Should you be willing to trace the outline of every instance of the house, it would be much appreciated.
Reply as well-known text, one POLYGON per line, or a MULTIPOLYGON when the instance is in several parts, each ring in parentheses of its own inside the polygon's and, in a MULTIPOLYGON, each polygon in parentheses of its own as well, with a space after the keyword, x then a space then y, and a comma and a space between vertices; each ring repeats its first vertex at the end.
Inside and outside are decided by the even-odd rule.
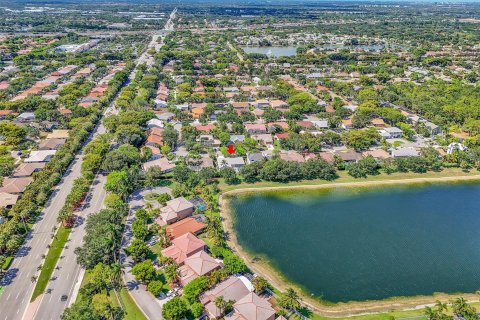
POLYGON ((429 131, 430 135, 437 135, 441 133, 441 128, 433 123, 429 121, 425 121, 424 124, 428 131, 429 131))
POLYGON ((54 130, 50 133, 48 134, 46 138, 49 139, 67 139, 69 136, 69 130, 65 130, 59 129, 61 130, 54 130))
POLYGON ((166 232, 170 239, 174 239, 184 235, 184 234, 189 233, 196 235, 203 231, 205 227, 205 224, 197 221, 196 219, 189 217, 185 218, 172 224, 166 227, 166 232))
POLYGON ((315 120, 311 121, 316 128, 321 129, 327 129, 329 128, 328 121, 323 119, 321 120, 315 120))
POLYGON ((194 171, 198 171, 202 169, 203 168, 212 168, 214 167, 214 163, 213 161, 208 154, 204 154, 199 157, 200 158, 195 157, 195 158, 192 157, 187 159, 188 168, 194 171))
POLYGON ((334 163, 334 155, 332 153, 323 151, 319 153, 319 157, 329 163, 332 164, 334 163))
POLYGON ((271 107, 275 109, 284 109, 288 108, 288 103, 282 100, 271 100, 270 103, 271 107))
POLYGON ((285 152, 281 152, 279 156, 280 156, 281 159, 287 161, 291 161, 301 163, 305 162, 305 160, 303 156, 299 153, 295 151, 287 151, 285 152))
POLYGON ((175 114, 168 112, 164 112, 166 113, 156 114, 157 119, 164 121, 171 121, 175 116, 175 114))
POLYGON ((151 134, 150 133, 145 142, 145 146, 149 147, 150 146, 154 147, 155 146, 162 146, 163 144, 163 139, 161 135, 151 134))
POLYGON ((197 125, 193 126, 199 131, 204 132, 209 132, 217 127, 213 124, 208 124, 206 125, 197 125))
POLYGON ((177 238, 172 240, 172 245, 166 248, 161 251, 162 255, 168 257, 172 258, 179 266, 183 265, 185 260, 196 253, 202 251, 206 248, 206 243, 196 237, 192 233, 187 233, 177 238))
POLYGON ((147 128, 151 129, 154 128, 164 128, 164 125, 162 121, 154 118, 155 119, 150 119, 147 123, 147 128))
POLYGON ((379 130, 380 135, 383 137, 387 139, 390 139, 401 138, 403 134, 403 131, 400 129, 396 127, 389 127, 381 130, 379 130))
POLYGON ((160 214, 156 221, 159 225, 171 224, 175 222, 186 218, 192 215, 195 209, 194 205, 183 197, 180 197, 167 201, 166 205, 160 210, 160 214))
POLYGON ((199 119, 204 112, 204 109, 200 108, 196 107, 198 108, 193 108, 191 111, 193 118, 198 119, 199 119))
POLYGON ((238 93, 240 91, 239 88, 235 87, 224 87, 223 90, 224 92, 229 93, 238 93))
POLYGON ((256 108, 251 112, 257 117, 255 118, 259 119, 263 116, 264 112, 264 110, 256 108))
POLYGON ((393 158, 404 157, 416 157, 420 155, 420 153, 414 148, 398 148, 400 149, 396 149, 392 150, 392 156, 393 158))
POLYGON ((375 127, 384 128, 386 125, 385 121, 381 118, 374 118, 371 120, 371 124, 375 127))
POLYGON ((242 157, 225 158, 223 155, 217 157, 217 164, 219 169, 222 169, 226 167, 229 167, 233 169, 237 172, 239 172, 241 168, 245 165, 244 160, 242 157))
POLYGON ((40 142, 38 146, 38 149, 41 150, 57 150, 61 148, 66 142, 66 139, 60 138, 54 138, 52 139, 46 139, 40 142))
POLYGON ((346 130, 352 129, 353 128, 353 124, 352 119, 344 119, 340 122, 342 122, 341 127, 346 130))
POLYGON ((243 135, 231 135, 230 137, 230 141, 234 143, 239 142, 237 141, 244 142, 245 140, 245 136, 243 135))
POLYGON ((183 111, 188 111, 189 107, 189 105, 187 104, 179 104, 181 105, 177 105, 174 107, 178 110, 183 111))
POLYGON ((19 196, 17 195, 12 194, 3 192, 0 192, 0 208, 5 208, 10 209, 18 200, 19 196))
POLYGON ((221 143, 220 140, 216 139, 211 135, 210 135, 202 134, 204 135, 200 135, 196 140, 198 142, 202 144, 203 146, 212 148, 216 148, 220 147, 221 143))
POLYGON ((250 103, 254 108, 263 109, 270 107, 271 105, 269 101, 265 99, 261 99, 250 103))
POLYGON ((167 158, 161 158, 159 159, 158 159, 146 162, 142 165, 143 170, 146 171, 150 168, 155 167, 161 168, 160 169, 163 174, 164 173, 170 172, 177 166, 174 164, 169 162, 167 158))
POLYGON ((289 133, 276 133, 275 136, 277 140, 283 139, 287 139, 289 137, 289 133))
POLYGON ((26 159, 24 161, 25 163, 42 162, 49 162, 54 156, 56 152, 56 150, 38 150, 36 151, 31 151, 30 156, 26 159))
POLYGON ((156 160, 161 158, 162 156, 161 150, 158 147, 150 145, 146 145, 146 147, 150 149, 152 153, 151 157, 147 160, 156 160))
POLYGON ((245 123, 245 128, 249 134, 263 134, 267 133, 267 130, 265 125, 264 124, 252 123, 247 123, 246 125, 245 123))
POLYGON ((158 110, 159 109, 166 108, 168 107, 168 103, 164 100, 160 99, 155 99, 154 101, 155 105, 154 108, 158 110))
POLYGON ((18 122, 25 123, 34 121, 36 118, 34 113, 32 112, 25 112, 23 113, 22 113, 16 118, 18 122))
MULTIPOLYGON (((237 302, 251 293, 253 289, 249 280, 243 277, 232 276, 221 282, 211 289, 206 291, 200 297, 200 302, 204 305, 207 316, 211 319, 217 319, 221 317, 220 310, 216 307, 215 302, 216 299, 221 296, 226 302, 231 300, 237 302)), ((249 320, 251 318, 245 318, 249 320)))
POLYGON ((356 105, 350 105, 352 104, 343 106, 345 108, 353 112, 355 112, 357 110, 358 106, 356 105))
POLYGON ((178 276, 180 279, 180 283, 184 286, 190 282, 194 279, 200 276, 204 276, 210 274, 212 271, 220 269, 223 265, 217 261, 206 252, 204 251, 200 251, 196 253, 185 259, 183 267, 182 265, 178 270, 178 276))
POLYGON ((363 152, 362 154, 364 157, 371 156, 376 159, 379 160, 391 158, 391 155, 386 151, 382 149, 376 149, 372 150, 368 150, 363 152))
POLYGON ((312 129, 314 126, 314 124, 310 121, 297 121, 296 124, 305 129, 312 129))
POLYGON ((23 193, 27 187, 33 180, 33 178, 29 177, 23 177, 19 178, 4 178, 3 183, 1 188, 0 186, 0 193, 5 193, 14 194, 14 195, 23 193))
POLYGON ((257 135, 253 135, 252 138, 258 141, 267 146, 269 145, 273 145, 273 139, 271 134, 259 134, 257 135))
POLYGON ((234 309, 233 313, 226 316, 225 319, 228 320, 249 319, 250 320, 275 320, 275 311, 267 300, 258 296, 257 294, 251 292, 233 304, 234 309))
POLYGON ((231 104, 234 109, 241 110, 248 110, 249 108, 249 102, 245 101, 243 102, 231 102, 231 104))
POLYGON ((265 158, 264 157, 261 152, 257 152, 253 153, 247 153, 247 164, 249 164, 261 161, 265 158))
POLYGON ((46 163, 42 162, 37 162, 39 163, 24 163, 17 167, 13 173, 12 176, 17 178, 22 177, 27 177, 31 176, 34 172, 37 172, 41 170, 45 167, 46 163))
POLYGON ((276 127, 279 127, 284 130, 288 130, 289 126, 287 122, 282 121, 279 121, 275 122, 271 122, 267 124, 269 132, 277 132, 276 127))
POLYGON ((359 161, 362 157, 362 156, 360 153, 353 150, 345 150, 347 151, 342 151, 335 153, 345 162, 355 162, 359 161))

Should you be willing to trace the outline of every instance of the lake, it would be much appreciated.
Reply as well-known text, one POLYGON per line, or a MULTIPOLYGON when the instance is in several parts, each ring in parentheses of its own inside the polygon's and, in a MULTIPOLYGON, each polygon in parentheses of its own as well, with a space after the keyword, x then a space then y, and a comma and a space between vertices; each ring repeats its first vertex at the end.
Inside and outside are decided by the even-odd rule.
POLYGON ((295 56, 296 54, 296 47, 286 47, 271 46, 267 47, 242 47, 245 53, 250 54, 248 53, 253 53, 264 54, 270 56, 276 57, 287 56, 295 56))
POLYGON ((233 225, 239 245, 251 255, 266 260, 286 278, 316 297, 333 302, 374 300, 397 296, 429 295, 435 292, 455 293, 460 292, 474 292, 480 288, 480 184, 441 184, 435 185, 293 191, 281 191, 234 196, 230 202, 233 225))

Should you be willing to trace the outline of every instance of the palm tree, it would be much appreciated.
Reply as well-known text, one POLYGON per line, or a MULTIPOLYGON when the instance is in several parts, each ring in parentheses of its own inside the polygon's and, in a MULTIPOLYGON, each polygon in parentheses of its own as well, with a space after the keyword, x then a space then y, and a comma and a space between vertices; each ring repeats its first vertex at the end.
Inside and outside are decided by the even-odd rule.
POLYGON ((281 306, 288 309, 296 309, 300 307, 300 298, 297 292, 292 288, 288 288, 281 298, 280 303, 281 306))
POLYGON ((227 301, 225 301, 223 296, 220 296, 216 298, 214 302, 216 307, 220 310, 220 316, 223 316, 223 311, 224 313, 226 306, 227 308, 227 301))
POLYGON ((447 305, 446 303, 442 303, 442 302, 438 300, 435 305, 435 306, 437 309, 437 311, 441 313, 441 312, 446 311, 447 311, 447 305))
POLYGON ((121 272, 122 274, 121 265, 118 263, 113 263, 111 267, 111 274, 110 281, 113 287, 116 288, 120 285, 121 281, 121 272))

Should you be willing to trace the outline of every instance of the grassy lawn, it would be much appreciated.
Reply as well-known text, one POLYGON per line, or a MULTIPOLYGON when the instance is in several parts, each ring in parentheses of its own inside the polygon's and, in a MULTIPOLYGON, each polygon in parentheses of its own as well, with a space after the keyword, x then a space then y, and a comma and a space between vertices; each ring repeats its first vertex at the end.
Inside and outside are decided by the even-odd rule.
MULTIPOLYGON (((119 292, 119 296, 124 308, 125 314, 126 312, 124 319, 127 320, 147 320, 147 319, 138 307, 128 292, 128 290, 124 288, 122 288, 119 292)), ((111 295, 114 295, 113 291, 111 295)))
MULTIPOLYGON (((313 314, 305 309, 301 311, 302 314, 310 319, 315 320, 341 319, 346 320, 381 320, 404 319, 408 319, 423 320, 427 318, 424 315, 424 309, 419 309, 417 310, 396 311, 374 314, 363 315, 341 318, 332 318, 321 316, 317 314, 313 314)), ((480 308, 480 302, 477 302, 469 304, 479 310, 480 308)), ((295 320, 301 320, 299 316, 293 315, 288 319, 295 320)), ((448 314, 452 315, 451 309, 450 305, 448 309, 447 315, 448 314)))
POLYGON ((480 172, 476 170, 471 170, 467 172, 459 168, 446 168, 439 172, 430 171, 426 173, 402 173, 398 172, 389 175, 384 173, 374 176, 370 176, 364 179, 357 179, 352 177, 345 171, 338 171, 337 173, 339 177, 335 180, 331 181, 321 180, 305 180, 286 183, 278 182, 262 181, 254 183, 247 183, 243 182, 235 185, 228 185, 224 183, 223 179, 220 179, 219 187, 222 192, 231 191, 236 189, 253 188, 279 187, 309 185, 325 185, 337 183, 347 183, 392 180, 398 180, 418 178, 435 178, 450 177, 469 176, 480 175, 480 172))
POLYGON ((35 288, 32 295, 31 301, 34 301, 38 296, 44 292, 48 284, 48 282, 51 276, 59 258, 71 231, 71 228, 66 228, 61 226, 58 230, 54 239, 50 246, 50 248, 44 261, 41 272, 37 280, 35 288))

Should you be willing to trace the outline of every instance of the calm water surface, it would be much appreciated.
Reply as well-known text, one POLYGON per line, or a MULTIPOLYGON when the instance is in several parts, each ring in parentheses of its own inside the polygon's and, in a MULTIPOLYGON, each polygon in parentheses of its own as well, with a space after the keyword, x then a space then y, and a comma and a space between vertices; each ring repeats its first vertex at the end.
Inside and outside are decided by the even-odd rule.
POLYGON ((355 300, 381 299, 393 296, 408 296, 435 293, 473 292, 480 289, 480 184, 464 184, 460 185, 438 185, 401 187, 377 189, 346 189, 296 192, 264 193, 236 197, 231 201, 234 224, 239 244, 253 255, 266 258, 287 278, 314 295, 333 302, 355 300))
POLYGON ((279 47, 271 46, 269 47, 242 47, 243 50, 247 53, 252 53, 265 54, 271 56, 277 57, 286 56, 295 56, 296 54, 296 47, 279 47))

